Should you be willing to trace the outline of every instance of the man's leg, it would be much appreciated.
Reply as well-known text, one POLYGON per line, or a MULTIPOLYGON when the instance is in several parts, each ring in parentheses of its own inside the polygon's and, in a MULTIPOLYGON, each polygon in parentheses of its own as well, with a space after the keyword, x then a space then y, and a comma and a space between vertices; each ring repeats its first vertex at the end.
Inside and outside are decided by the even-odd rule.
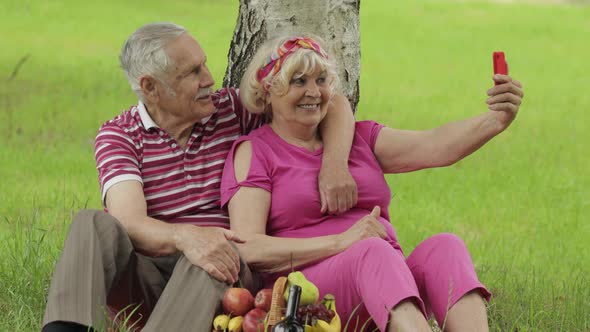
POLYGON ((148 257, 134 252, 130 258, 128 268, 119 278, 118 282, 112 286, 107 297, 107 305, 108 303, 111 319, 117 314, 117 319, 112 322, 114 328, 123 322, 127 322, 127 327, 133 326, 140 327, 144 326, 156 304, 172 274, 174 268, 180 256, 175 255, 160 257, 148 257))
MULTIPOLYGON (((165 289, 157 303, 143 331, 147 332, 158 331, 182 331, 207 332, 211 331, 213 318, 220 308, 223 294, 230 286, 211 277, 205 270, 191 264, 185 256, 181 256, 165 289)), ((247 265, 241 260, 240 269, 240 280, 243 286, 251 291, 255 295, 260 286, 257 276, 251 272, 247 265)))
POLYGON ((70 322, 88 326, 101 327, 105 322, 107 317, 106 312, 106 303, 107 293, 113 285, 119 283, 121 277, 127 272, 131 260, 138 261, 133 251, 133 247, 124 229, 116 219, 101 211, 84 210, 77 215, 72 224, 64 246, 62 254, 56 266, 49 291, 43 325, 54 322, 70 322))

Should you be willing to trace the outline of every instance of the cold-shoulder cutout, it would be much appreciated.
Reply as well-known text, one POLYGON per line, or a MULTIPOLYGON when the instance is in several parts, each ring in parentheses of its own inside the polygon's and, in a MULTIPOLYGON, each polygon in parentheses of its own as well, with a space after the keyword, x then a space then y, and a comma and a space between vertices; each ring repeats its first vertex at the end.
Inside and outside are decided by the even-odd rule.
POLYGON ((251 166, 252 152, 252 143, 248 140, 244 140, 236 146, 233 159, 234 159, 234 174, 237 182, 244 181, 247 177, 251 166))
POLYGON ((271 182, 269 165, 264 152, 264 147, 259 145, 264 144, 254 135, 243 136, 234 142, 233 146, 228 155, 223 172, 221 186, 221 204, 222 208, 226 208, 229 201, 242 186, 248 187, 259 188, 270 192, 272 187, 271 182))

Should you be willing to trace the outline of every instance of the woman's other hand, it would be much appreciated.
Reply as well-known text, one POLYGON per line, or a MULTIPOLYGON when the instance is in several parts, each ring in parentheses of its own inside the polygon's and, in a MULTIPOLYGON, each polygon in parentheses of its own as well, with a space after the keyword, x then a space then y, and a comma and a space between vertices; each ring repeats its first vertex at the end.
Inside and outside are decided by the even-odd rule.
POLYGON ((496 117, 503 130, 507 128, 515 118, 521 104, 524 95, 521 83, 507 75, 496 74, 492 77, 496 85, 487 91, 489 97, 486 101, 490 110, 495 112, 496 117))
POLYGON ((350 228, 346 231, 338 235, 339 239, 338 243, 340 243, 346 248, 361 240, 372 237, 377 237, 383 239, 387 237, 386 229, 378 220, 380 213, 380 206, 375 206, 371 213, 367 215, 358 221, 350 228))

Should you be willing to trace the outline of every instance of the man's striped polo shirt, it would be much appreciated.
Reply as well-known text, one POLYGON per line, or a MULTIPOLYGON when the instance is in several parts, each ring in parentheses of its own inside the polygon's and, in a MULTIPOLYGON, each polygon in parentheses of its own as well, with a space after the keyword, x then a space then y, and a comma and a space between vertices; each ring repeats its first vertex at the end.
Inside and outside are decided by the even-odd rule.
POLYGON ((213 114, 195 125, 184 150, 172 138, 151 119, 143 103, 138 104, 102 125, 96 137, 95 152, 99 183, 101 188, 103 205, 109 188, 120 182, 132 180, 141 182, 147 205, 147 215, 156 219, 172 223, 188 223, 204 226, 215 226, 229 228, 229 219, 227 213, 220 208, 220 185, 222 172, 227 155, 233 143, 241 134, 246 134, 262 124, 262 116, 248 113, 240 103, 237 90, 226 88, 214 93, 212 97, 216 109, 213 114))

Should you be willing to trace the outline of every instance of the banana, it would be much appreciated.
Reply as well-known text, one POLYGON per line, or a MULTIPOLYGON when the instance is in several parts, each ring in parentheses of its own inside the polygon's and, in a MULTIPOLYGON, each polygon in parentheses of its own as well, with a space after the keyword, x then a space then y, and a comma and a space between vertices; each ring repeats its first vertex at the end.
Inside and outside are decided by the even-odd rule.
POLYGON ((213 323, 213 328, 216 330, 223 330, 227 329, 228 325, 230 321, 230 317, 228 315, 222 314, 215 317, 213 323))
POLYGON ((327 332, 340 332, 340 329, 338 329, 325 321, 321 320, 317 320, 316 325, 316 331, 327 332))
POLYGON ((241 316, 235 316, 237 317, 233 317, 229 322, 228 327, 229 332, 240 332, 242 331, 242 327, 243 317, 241 316))
POLYGON ((334 317, 331 323, 329 323, 323 320, 316 320, 313 325, 305 325, 305 332, 340 332, 340 328, 339 321, 337 321, 338 323, 337 325, 335 321, 336 317, 334 317))
POLYGON ((304 328, 304 332, 316 332, 316 328, 309 325, 305 325, 304 328))
POLYGON ((322 302, 328 309, 334 311, 335 315, 329 324, 321 320, 318 321, 318 326, 323 326, 323 331, 328 332, 337 332, 341 331, 341 321, 336 309, 335 298, 332 294, 326 294, 322 302))

